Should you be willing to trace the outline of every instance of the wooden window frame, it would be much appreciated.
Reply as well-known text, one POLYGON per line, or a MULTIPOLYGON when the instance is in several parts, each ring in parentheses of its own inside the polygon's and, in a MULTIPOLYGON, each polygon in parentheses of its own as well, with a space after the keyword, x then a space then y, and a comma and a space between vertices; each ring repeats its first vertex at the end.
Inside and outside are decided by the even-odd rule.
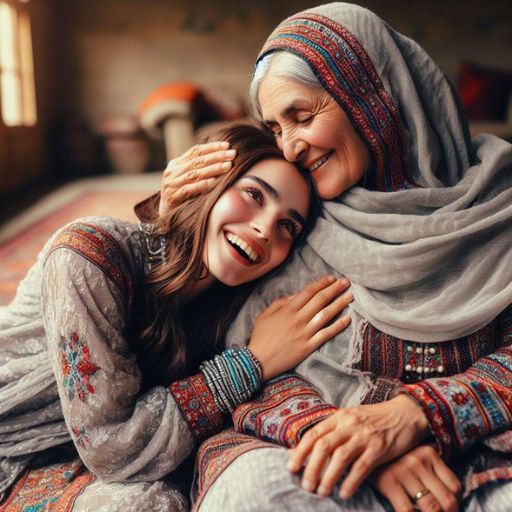
MULTIPOLYGON (((7 20, 10 16, 10 30, 4 33, 3 45, 5 53, 1 54, 2 49, 0 46, 0 124, 7 130, 19 130, 37 126, 38 121, 36 99, 34 68, 34 59, 32 43, 30 15, 26 4, 18 0, 0 0, 0 9, 4 9, 3 14, 7 20), (10 113, 6 105, 5 100, 15 102, 10 113), (11 90, 8 97, 4 97, 8 86, 11 90), (10 86, 4 81, 10 78, 12 80, 10 86)), ((1 34, 0 36, 0 45, 2 45, 1 34)))

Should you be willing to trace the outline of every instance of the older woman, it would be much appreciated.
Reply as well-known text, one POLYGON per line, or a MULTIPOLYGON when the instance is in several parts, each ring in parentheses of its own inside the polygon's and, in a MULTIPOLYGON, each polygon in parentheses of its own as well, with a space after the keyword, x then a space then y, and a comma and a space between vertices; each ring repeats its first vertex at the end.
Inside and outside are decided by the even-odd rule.
MULTIPOLYGON (((355 299, 351 308, 352 326, 297 367, 297 374, 317 387, 320 395, 297 376, 283 377, 268 388, 255 403, 241 406, 233 415, 235 430, 208 441, 199 453, 199 509, 204 510, 382 510, 385 495, 395 510, 458 510, 460 497, 464 510, 509 510, 512 493, 512 349, 512 242, 512 145, 487 134, 471 139, 454 92, 437 66, 415 42, 401 35, 368 10, 350 4, 335 3, 302 12, 281 23, 266 42, 256 64, 251 93, 261 120, 274 134, 286 158, 309 168, 325 203, 325 214, 299 254, 250 298, 231 331, 232 340, 246 339, 257 314, 276 296, 292 292, 317 274, 335 271, 350 278, 355 299), (246 434, 294 448, 285 470, 286 451, 246 434), (305 465, 301 480, 296 473, 305 465)), ((220 171, 222 154, 207 154, 200 159, 208 164, 208 178, 220 171)))

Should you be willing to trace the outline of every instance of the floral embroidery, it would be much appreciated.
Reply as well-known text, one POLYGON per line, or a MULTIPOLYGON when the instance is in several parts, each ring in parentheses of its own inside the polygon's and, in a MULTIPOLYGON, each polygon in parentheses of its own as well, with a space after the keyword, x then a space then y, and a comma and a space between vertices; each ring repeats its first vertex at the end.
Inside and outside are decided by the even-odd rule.
POLYGON ((324 402, 316 390, 307 382, 296 376, 286 374, 274 379, 266 386, 261 394, 252 402, 240 405, 233 414, 233 421, 235 430, 248 434, 253 434, 263 439, 277 443, 283 446, 292 447, 296 445, 304 432, 314 424, 332 414, 336 408, 324 402))
POLYGON ((203 375, 199 374, 176 382, 170 386, 170 390, 191 430, 198 439, 202 439, 220 430, 224 423, 224 416, 217 406, 213 395, 209 388, 206 384, 203 375))
POLYGON ((85 427, 74 424, 71 428, 72 432, 75 442, 76 445, 82 448, 86 448, 86 447, 89 443, 89 438, 86 432, 85 427))
POLYGON ((68 341, 62 336, 59 346, 61 350, 60 358, 63 375, 63 386, 67 393, 69 400, 73 400, 76 393, 81 401, 85 401, 87 394, 94 393, 94 388, 90 381, 90 377, 96 373, 99 368, 90 360, 90 351, 85 340, 81 339, 76 332, 72 332, 71 337, 68 341))
POLYGON ((443 452, 448 455, 466 450, 480 439, 493 432, 498 432, 510 424, 511 414, 503 397, 510 396, 510 391, 487 385, 483 382, 471 379, 472 372, 470 369, 466 374, 445 378, 431 379, 417 384, 407 385, 402 388, 417 399, 428 417, 434 434, 443 452))

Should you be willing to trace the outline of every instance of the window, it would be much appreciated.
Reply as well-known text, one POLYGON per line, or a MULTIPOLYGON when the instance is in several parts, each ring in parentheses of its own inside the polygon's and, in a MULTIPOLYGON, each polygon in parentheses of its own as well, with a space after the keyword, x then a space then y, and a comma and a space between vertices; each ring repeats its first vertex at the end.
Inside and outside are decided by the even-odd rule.
POLYGON ((37 120, 32 49, 30 18, 25 10, 17 7, 13 2, 0 1, 0 89, 1 119, 6 126, 34 126, 37 120))

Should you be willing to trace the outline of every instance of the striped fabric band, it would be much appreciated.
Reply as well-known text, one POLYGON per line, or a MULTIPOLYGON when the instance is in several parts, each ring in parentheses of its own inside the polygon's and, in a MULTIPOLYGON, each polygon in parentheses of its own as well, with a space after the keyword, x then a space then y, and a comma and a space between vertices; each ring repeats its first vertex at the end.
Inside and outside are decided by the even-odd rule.
POLYGON ((76 222, 63 229, 57 236, 51 248, 51 252, 59 248, 65 248, 73 251, 84 257, 105 272, 116 285, 125 297, 130 297, 133 293, 133 281, 132 270, 126 257, 122 251, 118 243, 112 235, 105 230, 95 225, 82 222, 76 222))

